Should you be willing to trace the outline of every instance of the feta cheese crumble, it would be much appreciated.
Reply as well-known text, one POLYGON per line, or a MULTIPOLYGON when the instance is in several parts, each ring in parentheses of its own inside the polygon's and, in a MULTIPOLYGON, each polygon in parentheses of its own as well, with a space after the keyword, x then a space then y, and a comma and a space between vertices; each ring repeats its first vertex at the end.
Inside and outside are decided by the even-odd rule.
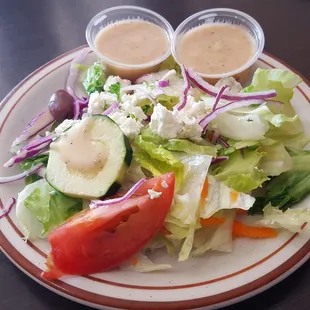
POLYGON ((149 188, 148 193, 150 197, 150 199, 155 199, 159 198, 162 194, 162 192, 158 192, 150 189, 149 188))
POLYGON ((202 128, 199 124, 199 120, 195 118, 188 115, 186 111, 182 111, 173 110, 175 111, 170 111, 163 106, 158 103, 155 108, 151 117, 150 128, 152 132, 162 137, 167 139, 178 138, 190 139, 194 141, 201 141, 202 128))
POLYGON ((128 138, 133 139, 140 133, 141 129, 143 126, 143 124, 134 118, 129 116, 128 118, 128 113, 124 111, 116 111, 116 112, 108 116, 117 123, 123 132, 128 138))
POLYGON ((109 90, 111 85, 118 83, 120 83, 120 86, 121 88, 124 87, 131 85, 131 81, 126 79, 122 79, 118 76, 114 76, 112 75, 108 77, 104 85, 104 89, 107 93, 109 90))
POLYGON ((90 95, 89 99, 89 103, 87 112, 90 114, 102 114, 106 108, 112 104, 113 103, 118 101, 117 95, 106 92, 95 92, 90 95))
POLYGON ((150 123, 150 128, 152 132, 162 137, 167 139, 176 138, 177 134, 181 131, 182 127, 182 123, 177 117, 177 111, 170 111, 160 104, 157 104, 154 108, 150 123))

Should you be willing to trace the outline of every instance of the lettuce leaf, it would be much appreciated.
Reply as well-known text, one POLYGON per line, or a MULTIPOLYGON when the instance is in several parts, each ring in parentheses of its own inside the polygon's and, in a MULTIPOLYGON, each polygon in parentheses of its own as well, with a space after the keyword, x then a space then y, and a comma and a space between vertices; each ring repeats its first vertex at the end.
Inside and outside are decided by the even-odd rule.
POLYGON ((141 132, 142 139, 148 142, 151 142, 164 148, 169 151, 176 152, 183 152, 189 154, 202 154, 209 155, 215 157, 217 151, 215 146, 211 144, 202 145, 189 141, 185 139, 165 139, 153 133, 149 127, 145 127, 141 132))
POLYGON ((290 101, 294 94, 293 89, 303 81, 299 76, 292 72, 287 70, 277 69, 264 69, 258 68, 255 72, 253 76, 252 83, 242 91, 245 92, 251 92, 262 91, 271 89, 275 89, 277 93, 276 97, 272 98, 272 100, 281 102, 285 104, 290 104, 290 101))
POLYGON ((50 186, 47 182, 40 183, 25 199, 24 202, 25 207, 36 217, 38 221, 42 223, 44 228, 42 235, 45 233, 50 231, 58 226, 63 223, 66 219, 70 217, 74 214, 82 210, 82 200, 80 199, 68 197, 57 191, 50 186))
POLYGON ((147 153, 148 153, 151 158, 156 160, 161 161, 173 167, 174 168, 182 168, 183 166, 182 162, 173 155, 173 153, 167 150, 162 146, 161 145, 157 146, 155 143, 146 141, 142 139, 144 138, 140 135, 136 137, 135 142, 136 145, 147 153))
POLYGON ((83 85, 88 95, 96 91, 101 92, 104 90, 104 84, 106 80, 105 69, 103 65, 100 61, 98 61, 88 68, 85 79, 83 81, 83 85))
MULTIPOLYGON (((46 167, 47 165, 48 159, 48 155, 46 154, 40 154, 40 155, 23 160, 20 164, 22 170, 25 171, 29 170, 32 167, 38 164, 43 163, 46 167)), ((33 183, 41 179, 41 177, 37 174, 33 174, 25 178, 25 181, 26 185, 33 183)))
POLYGON ((182 164, 183 162, 185 169, 185 174, 184 181, 182 186, 176 193, 174 197, 175 202, 172 206, 170 210, 170 214, 177 219, 178 219, 183 223, 187 225, 196 225, 197 219, 199 216, 200 212, 198 212, 200 201, 201 192, 206 178, 211 161, 212 157, 205 155, 185 155, 181 157, 182 164))
POLYGON ((178 74, 181 74, 181 69, 179 65, 177 63, 172 55, 171 55, 165 60, 164 60, 160 66, 160 67, 159 71, 166 70, 171 70, 175 69, 178 74))
POLYGON ((263 170, 266 175, 269 176, 277 176, 284 172, 291 170, 293 166, 293 163, 291 158, 289 154, 285 148, 283 144, 278 142, 274 144, 266 146, 263 147, 263 150, 266 154, 261 160, 259 164, 259 169, 263 170))
POLYGON ((258 167, 261 159, 265 156, 265 152, 260 152, 257 150, 245 149, 242 156, 239 151, 234 152, 229 155, 229 160, 224 161, 219 164, 213 169, 212 173, 216 179, 225 183, 229 187, 239 192, 248 192, 253 190, 261 186, 268 178, 266 174, 258 167))
POLYGON ((303 81, 298 75, 290 71, 278 69, 257 69, 252 80, 252 84, 247 87, 242 91, 247 92, 253 92, 271 89, 275 89, 277 93, 276 97, 272 98, 272 100, 280 102, 284 104, 276 104, 268 103, 268 108, 275 114, 281 114, 282 116, 277 116, 278 119, 273 120, 274 123, 286 121, 280 126, 274 125, 267 134, 267 136, 273 139, 281 141, 286 146, 285 140, 290 139, 290 136, 304 133, 304 129, 301 122, 298 118, 294 109, 290 102, 294 94, 294 88, 303 81))
POLYGON ((231 113, 223 113, 217 117, 213 122, 212 120, 212 126, 216 127, 219 130, 220 134, 228 138, 236 140, 259 140, 264 139, 265 133, 269 130, 269 126, 267 121, 263 119, 258 115, 253 113, 242 115, 235 115, 231 113))
POLYGON ((163 145, 164 148, 170 151, 185 152, 183 153, 192 154, 200 154, 209 155, 215 157, 216 157, 216 155, 217 151, 215 146, 203 145, 199 145, 190 141, 182 139, 169 139, 168 142, 163 145))
POLYGON ((167 108, 168 110, 172 111, 174 106, 179 102, 179 98, 175 96, 170 96, 165 94, 161 94, 156 97, 156 101, 167 108))
POLYGON ((213 176, 209 175, 207 180, 208 182, 208 194, 205 201, 201 201, 200 217, 205 219, 210 217, 222 210, 236 209, 249 210, 254 204, 255 200, 252 196, 242 193, 235 192, 235 191, 228 187, 223 183, 216 180, 213 176), (235 197, 232 201, 231 197, 233 192, 235 197))
POLYGON ((16 206, 16 213, 17 223, 21 231, 24 235, 26 239, 46 238, 48 236, 41 234, 44 230, 43 223, 39 222, 36 216, 31 212, 27 208, 24 203, 26 198, 32 193, 34 189, 41 186, 47 182, 43 179, 42 179, 25 186, 24 188, 18 195, 16 206))
POLYGON ((144 140, 148 142, 152 142, 159 145, 162 144, 166 144, 168 141, 168 139, 165 139, 158 135, 153 133, 149 126, 147 126, 141 130, 141 135, 143 139, 144 140))
POLYGON ((274 207, 269 203, 263 210, 263 219, 259 221, 259 224, 265 226, 273 228, 283 228, 295 233, 296 232, 300 232, 302 225, 306 222, 310 222, 310 212, 308 209, 304 208, 287 209, 284 213, 280 208, 274 207))
POLYGON ((179 188, 181 186, 183 179, 184 171, 183 167, 173 167, 170 165, 162 161, 152 158, 151 157, 148 153, 142 150, 134 150, 133 156, 135 161, 139 163, 141 167, 148 171, 154 176, 156 176, 164 174, 170 172, 174 172, 175 174, 176 184, 176 188, 179 188))
POLYGON ((251 214, 262 213, 263 208, 269 203, 283 211, 287 210, 290 207, 300 202, 308 196, 310 192, 310 169, 309 165, 310 155, 310 151, 290 149, 289 151, 292 158, 293 169, 283 173, 278 176, 273 178, 266 186, 265 191, 265 197, 256 200, 256 202, 253 207, 249 212, 251 214))

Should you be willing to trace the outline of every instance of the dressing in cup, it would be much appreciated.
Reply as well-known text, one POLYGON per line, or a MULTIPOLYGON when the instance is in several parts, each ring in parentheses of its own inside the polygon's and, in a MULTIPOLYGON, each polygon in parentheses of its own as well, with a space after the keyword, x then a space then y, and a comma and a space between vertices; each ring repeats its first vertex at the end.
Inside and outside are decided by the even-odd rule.
POLYGON ((189 17, 179 25, 174 34, 172 46, 172 53, 177 62, 195 70, 204 79, 211 83, 216 83, 219 79, 232 76, 242 83, 246 81, 251 72, 252 65, 256 62, 263 49, 265 41, 263 31, 259 24, 250 16, 242 12, 230 9, 212 9, 197 13, 189 17))
POLYGON ((173 33, 173 28, 162 16, 150 10, 133 6, 120 6, 105 10, 96 15, 89 23, 86 30, 86 37, 89 45, 106 66, 109 73, 114 75, 118 75, 122 78, 133 80, 144 74, 153 72, 158 70, 161 63, 171 54, 171 40, 173 33))

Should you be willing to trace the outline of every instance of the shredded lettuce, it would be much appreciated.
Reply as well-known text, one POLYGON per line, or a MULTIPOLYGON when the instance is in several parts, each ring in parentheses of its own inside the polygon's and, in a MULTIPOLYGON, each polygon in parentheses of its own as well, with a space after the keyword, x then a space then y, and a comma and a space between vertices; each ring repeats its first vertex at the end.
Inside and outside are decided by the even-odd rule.
POLYGON ((126 262, 121 265, 119 269, 126 270, 132 270, 137 271, 142 273, 147 272, 151 272, 170 269, 172 266, 168 264, 156 264, 151 261, 147 256, 141 253, 139 253, 126 262))
POLYGON ((234 152, 229 155, 229 160, 224 161, 219 164, 213 169, 212 173, 216 179, 225 183, 229 187, 239 192, 248 192, 257 188, 261 186, 268 178, 264 171, 259 168, 259 163, 260 161, 266 153, 257 151, 259 150, 244 149, 243 155, 238 151, 234 152))
POLYGON ((221 210, 238 209, 249 210, 254 204, 255 200, 252 196, 242 193, 237 192, 228 187, 223 183, 216 180, 213 176, 209 175, 207 180, 208 182, 208 195, 205 200, 201 202, 200 215, 201 218, 208 218, 212 216, 221 210), (234 199, 230 199, 233 195, 234 199))
POLYGON ((269 203, 263 210, 263 219, 259 221, 259 225, 267 226, 273 228, 283 228, 288 230, 292 232, 300 232, 302 225, 306 222, 310 222, 310 211, 306 208, 300 208, 288 209, 284 211, 276 207, 274 207, 269 203))
POLYGON ((185 180, 183 185, 177 193, 176 193, 174 198, 175 202, 172 206, 170 210, 170 214, 181 221, 183 223, 189 225, 195 225, 199 214, 198 210, 200 203, 200 197, 201 193, 207 174, 212 158, 211 156, 203 155, 185 155, 180 158, 185 167, 185 180))
MULTIPOLYGON (((187 233, 179 254, 179 261, 187 260, 192 249, 197 222, 200 214, 199 210, 200 202, 200 197, 210 164, 211 164, 212 157, 207 155, 185 155, 180 158, 185 167, 185 180, 181 188, 177 192, 174 197, 175 201, 170 210, 170 214, 184 224, 188 225, 187 233)), ((171 228, 168 224, 167 229, 171 228)))
POLYGON ((96 91, 101 92, 104 90, 104 85, 106 78, 104 65, 99 61, 98 61, 88 68, 85 79, 83 81, 83 85, 86 91, 89 95, 94 92, 96 91))
POLYGON ((197 256, 202 254, 209 250, 215 250, 225 252, 231 252, 233 247, 232 232, 232 227, 235 216, 235 210, 226 210, 221 213, 221 217, 226 221, 224 223, 217 226, 203 227, 195 233, 194 245, 195 249, 192 255, 197 256))
POLYGON ((291 158, 289 154, 285 148, 283 144, 278 142, 274 144, 266 146, 263 147, 263 150, 266 154, 261 160, 259 164, 259 169, 263 170, 266 175, 269 176, 277 176, 284 172, 291 170, 293 166, 293 163, 291 158))

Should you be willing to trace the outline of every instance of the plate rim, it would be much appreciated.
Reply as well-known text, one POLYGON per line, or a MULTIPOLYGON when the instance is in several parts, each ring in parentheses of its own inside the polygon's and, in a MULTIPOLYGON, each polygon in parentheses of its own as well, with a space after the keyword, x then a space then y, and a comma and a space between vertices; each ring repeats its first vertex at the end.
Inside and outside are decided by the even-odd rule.
MULTIPOLYGON (((310 257, 310 240, 291 257, 275 269, 267 274, 249 283, 228 291, 214 295, 195 299, 169 302, 156 302, 132 300, 121 299, 97 294, 75 287, 60 280, 54 281, 48 281, 40 277, 41 270, 23 256, 9 241, 0 230, 0 244, 2 252, 8 257, 11 262, 31 278, 46 288, 64 297, 92 306, 105 306, 123 309, 133 309, 137 310, 152 309, 179 309, 198 308, 212 306, 217 308, 221 306, 235 303, 262 292, 284 279, 304 264, 310 257)), ((0 112, 13 95, 29 80, 45 68, 67 56, 74 53, 88 45, 84 45, 67 52, 53 59, 41 66, 30 74, 15 86, 5 97, 0 104, 0 112)), ((300 76, 305 84, 310 87, 309 81, 297 71, 283 61, 264 51, 264 54, 300 76)), ((310 96, 306 94, 300 89, 299 89, 304 95, 310 104, 310 96)), ((263 59, 259 59, 271 67, 275 67, 263 59)))

